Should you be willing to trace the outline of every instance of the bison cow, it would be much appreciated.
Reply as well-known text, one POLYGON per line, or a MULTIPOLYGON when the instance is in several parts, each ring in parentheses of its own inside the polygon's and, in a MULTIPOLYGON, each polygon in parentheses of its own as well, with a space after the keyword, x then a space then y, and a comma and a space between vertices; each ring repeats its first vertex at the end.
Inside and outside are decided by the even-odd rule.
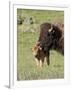
POLYGON ((64 55, 64 25, 62 24, 54 24, 48 23, 44 23, 40 25, 40 35, 38 41, 35 45, 32 50, 33 50, 33 53, 36 59, 37 65, 39 65, 41 68, 43 65, 45 57, 48 65, 51 63, 50 62, 49 58, 50 54, 50 50, 54 49, 55 50, 59 52, 63 55, 64 55))

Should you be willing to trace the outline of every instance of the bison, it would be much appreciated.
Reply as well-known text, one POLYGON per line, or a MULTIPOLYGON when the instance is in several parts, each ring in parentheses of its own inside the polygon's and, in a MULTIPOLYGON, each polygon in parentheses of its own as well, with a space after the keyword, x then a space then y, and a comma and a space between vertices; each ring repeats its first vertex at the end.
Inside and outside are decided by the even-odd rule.
POLYGON ((49 57, 50 53, 50 49, 51 51, 52 49, 57 51, 61 53, 63 56, 64 54, 64 25, 58 24, 54 24, 56 25, 49 23, 44 23, 40 25, 40 35, 38 41, 38 42, 33 48, 33 53, 35 53, 35 57, 38 64, 38 61, 41 68, 42 67, 44 62, 44 58, 46 57, 47 64, 49 65, 50 63, 49 57))

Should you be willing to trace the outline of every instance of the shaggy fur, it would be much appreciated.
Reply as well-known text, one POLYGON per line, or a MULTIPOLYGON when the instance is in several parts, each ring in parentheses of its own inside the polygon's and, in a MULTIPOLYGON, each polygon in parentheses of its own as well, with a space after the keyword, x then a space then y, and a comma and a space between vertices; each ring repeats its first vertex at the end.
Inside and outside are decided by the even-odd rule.
POLYGON ((35 58, 39 61, 42 61, 43 64, 44 61, 45 56, 47 59, 47 64, 49 65, 50 64, 49 55, 50 50, 53 49, 59 52, 63 55, 64 55, 64 25, 60 25, 62 24, 58 25, 60 24, 56 25, 49 23, 44 23, 40 25, 40 34, 38 42, 38 44, 36 44, 36 50, 34 46, 34 51, 32 52, 36 52, 35 58))

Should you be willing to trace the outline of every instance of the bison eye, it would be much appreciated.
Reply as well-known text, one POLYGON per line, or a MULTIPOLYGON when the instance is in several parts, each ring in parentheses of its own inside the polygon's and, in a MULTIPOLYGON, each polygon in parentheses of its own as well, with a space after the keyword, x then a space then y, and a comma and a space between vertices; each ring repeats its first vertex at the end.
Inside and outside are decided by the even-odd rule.
POLYGON ((52 30, 52 34, 56 33, 55 32, 55 30, 52 30))

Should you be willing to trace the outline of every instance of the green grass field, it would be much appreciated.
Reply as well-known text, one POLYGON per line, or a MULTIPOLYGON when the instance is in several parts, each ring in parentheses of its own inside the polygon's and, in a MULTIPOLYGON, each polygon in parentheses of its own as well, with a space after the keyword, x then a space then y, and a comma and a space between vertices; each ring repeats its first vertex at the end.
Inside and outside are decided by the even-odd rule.
MULTIPOLYGON (((48 79, 57 79, 64 78, 64 56, 63 56, 57 52, 55 51, 50 51, 50 64, 48 67, 45 62, 44 64, 44 67, 41 69, 36 66, 36 61, 35 63, 34 57, 32 53, 32 48, 38 39, 39 37, 39 30, 35 29, 35 32, 33 33, 29 31, 25 32, 24 31, 27 27, 29 28, 34 26, 26 25, 24 23, 20 25, 17 25, 17 80, 33 80, 48 79)), ((22 18, 26 17, 30 17, 30 15, 33 19, 34 17, 35 23, 35 27, 40 25, 42 23, 47 22, 51 22, 58 21, 58 20, 62 22, 64 21, 64 12, 62 11, 42 11, 32 10, 28 10, 18 9, 17 12, 17 20, 19 16, 22 18)))

